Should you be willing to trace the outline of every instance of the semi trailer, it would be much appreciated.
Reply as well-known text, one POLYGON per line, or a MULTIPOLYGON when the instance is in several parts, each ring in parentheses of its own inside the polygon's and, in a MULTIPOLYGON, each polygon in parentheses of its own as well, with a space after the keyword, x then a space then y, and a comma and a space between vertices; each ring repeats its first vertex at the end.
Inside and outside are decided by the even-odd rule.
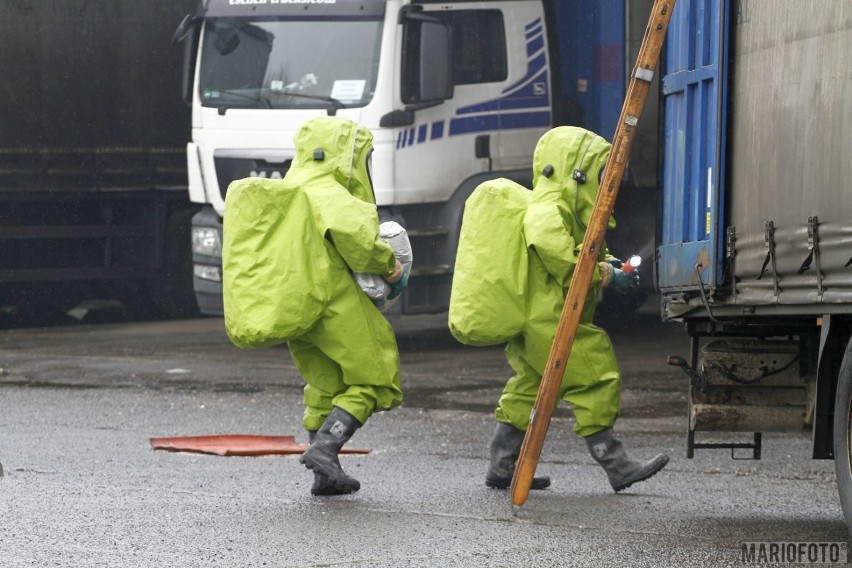
POLYGON ((180 102, 181 52, 170 44, 175 22, 190 6, 186 0, 65 0, 56 3, 33 0, 0 0, 0 66, 4 78, 0 97, 0 306, 31 314, 63 313, 85 298, 114 298, 146 313, 170 316, 196 314, 188 240, 190 220, 198 208, 187 198, 185 144, 190 128, 189 110, 180 102))
POLYGON ((682 322, 691 339, 691 354, 671 357, 670 363, 682 367, 690 377, 687 444, 687 455, 721 447, 742 457, 761 458, 763 432, 812 432, 814 459, 834 459, 839 493, 848 526, 852 527, 852 245, 852 138, 849 127, 852 122, 852 4, 846 0, 824 0, 820 2, 735 0, 686 0, 677 2, 669 28, 661 89, 662 123, 664 127, 656 277, 664 320, 682 322))

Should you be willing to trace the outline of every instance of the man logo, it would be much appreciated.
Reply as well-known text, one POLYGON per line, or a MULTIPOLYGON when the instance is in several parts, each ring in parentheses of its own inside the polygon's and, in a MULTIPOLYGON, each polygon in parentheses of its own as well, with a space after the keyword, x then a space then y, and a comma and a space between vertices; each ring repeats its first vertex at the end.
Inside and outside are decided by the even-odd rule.
POLYGON ((283 179, 283 175, 280 171, 274 170, 271 173, 263 170, 259 171, 251 170, 249 177, 256 177, 268 179, 283 179))

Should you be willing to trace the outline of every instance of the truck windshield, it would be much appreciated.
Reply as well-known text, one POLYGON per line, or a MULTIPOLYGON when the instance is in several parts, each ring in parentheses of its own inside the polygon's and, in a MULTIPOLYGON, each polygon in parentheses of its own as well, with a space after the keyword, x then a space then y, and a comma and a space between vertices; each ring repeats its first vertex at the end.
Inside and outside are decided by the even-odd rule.
POLYGON ((284 20, 273 18, 254 19, 238 18, 210 18, 206 21, 199 73, 199 92, 203 106, 235 108, 326 108, 331 105, 350 107, 364 106, 372 99, 376 83, 382 27, 382 20, 284 20))

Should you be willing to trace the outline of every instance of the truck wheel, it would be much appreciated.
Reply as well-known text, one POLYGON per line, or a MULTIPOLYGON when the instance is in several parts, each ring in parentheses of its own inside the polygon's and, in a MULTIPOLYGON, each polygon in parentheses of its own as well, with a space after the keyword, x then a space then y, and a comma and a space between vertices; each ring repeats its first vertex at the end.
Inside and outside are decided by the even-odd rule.
POLYGON ((834 454, 837 484, 841 504, 849 533, 852 534, 852 339, 849 341, 841 365, 838 378, 834 415, 834 454))

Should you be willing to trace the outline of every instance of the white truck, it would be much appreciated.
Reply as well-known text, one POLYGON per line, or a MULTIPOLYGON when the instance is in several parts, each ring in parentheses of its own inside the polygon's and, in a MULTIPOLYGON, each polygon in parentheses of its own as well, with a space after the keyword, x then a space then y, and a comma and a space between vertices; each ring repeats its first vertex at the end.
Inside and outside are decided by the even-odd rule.
MULTIPOLYGON (((409 232, 416 262, 401 308, 402 313, 440 312, 446 310, 464 201, 480 182, 502 176, 530 186, 532 153, 539 136, 556 124, 579 124, 610 137, 623 96, 630 53, 641 38, 651 1, 629 2, 623 0, 550 2, 518 0, 436 2, 428 0, 202 0, 195 12, 184 19, 174 37, 186 43, 184 98, 192 107, 192 139, 187 148, 190 199, 204 206, 192 222, 194 285, 201 312, 221 315, 221 236, 225 191, 232 180, 251 176, 283 178, 294 154, 293 135, 304 121, 323 113, 345 117, 367 126, 374 134, 372 177, 381 219, 399 221, 409 232)), ((633 184, 641 189, 630 210, 653 219, 655 177, 633 184)), ((644 224, 649 257, 653 249, 653 220, 644 224)), ((649 129, 644 149, 656 146, 656 129, 649 129)), ((654 159, 643 162, 652 173, 656 166, 654 159)))

